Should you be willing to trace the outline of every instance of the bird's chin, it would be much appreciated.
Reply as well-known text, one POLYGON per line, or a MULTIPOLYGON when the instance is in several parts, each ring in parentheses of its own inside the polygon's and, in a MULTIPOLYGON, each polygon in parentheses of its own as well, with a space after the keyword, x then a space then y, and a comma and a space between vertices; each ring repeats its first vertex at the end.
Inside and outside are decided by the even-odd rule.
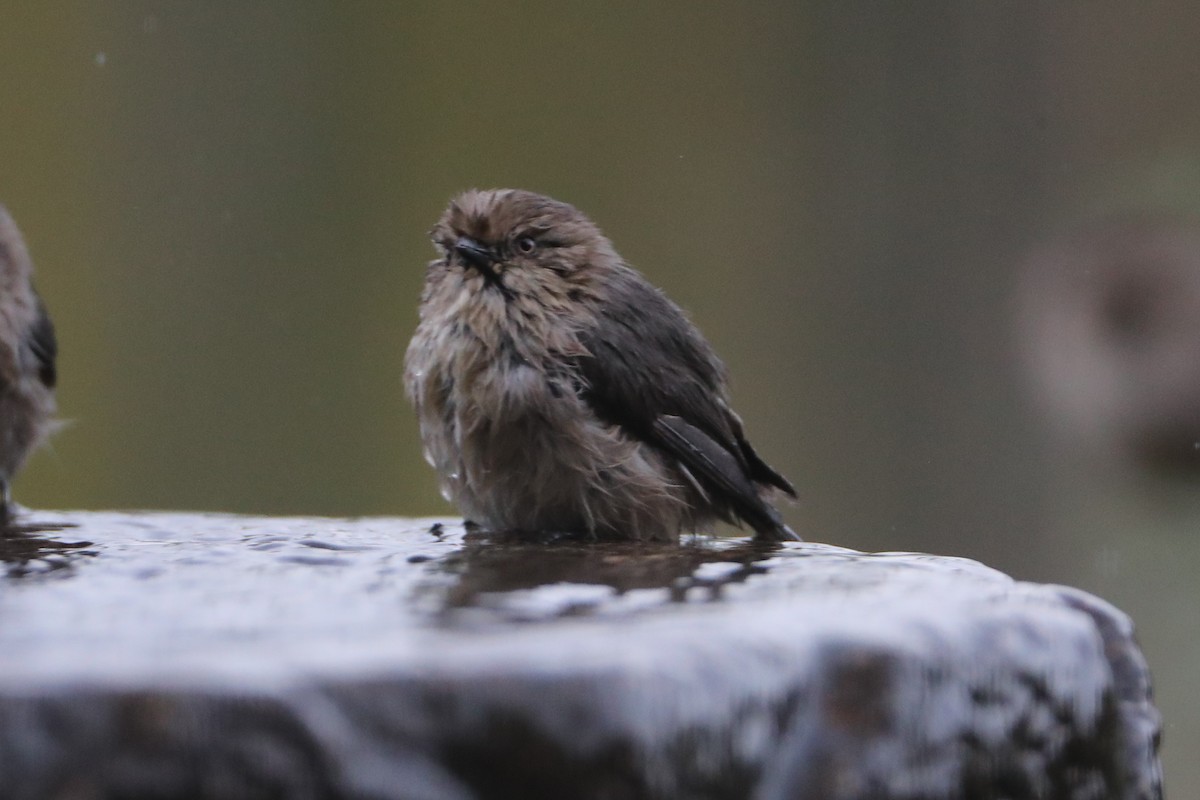
POLYGON ((489 305, 506 302, 512 299, 514 295, 512 290, 504 284, 501 277, 494 275, 490 277, 468 268, 446 284, 444 291, 449 291, 450 295, 458 297, 460 302, 471 304, 483 303, 489 305))
POLYGON ((484 268, 468 270, 468 281, 473 286, 478 286, 481 291, 495 292, 507 299, 511 296, 511 289, 505 284, 502 272, 484 268), (471 278, 472 274, 478 276, 478 279, 471 278))

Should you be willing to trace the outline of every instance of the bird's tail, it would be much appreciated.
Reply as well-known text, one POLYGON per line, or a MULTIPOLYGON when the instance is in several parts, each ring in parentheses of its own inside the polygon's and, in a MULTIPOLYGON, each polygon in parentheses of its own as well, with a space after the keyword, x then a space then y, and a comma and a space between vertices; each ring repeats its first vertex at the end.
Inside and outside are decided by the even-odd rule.
POLYGON ((755 539, 761 541, 783 542, 784 541, 803 541, 802 537, 797 534, 787 525, 781 521, 773 521, 770 525, 756 526, 755 531, 755 539))

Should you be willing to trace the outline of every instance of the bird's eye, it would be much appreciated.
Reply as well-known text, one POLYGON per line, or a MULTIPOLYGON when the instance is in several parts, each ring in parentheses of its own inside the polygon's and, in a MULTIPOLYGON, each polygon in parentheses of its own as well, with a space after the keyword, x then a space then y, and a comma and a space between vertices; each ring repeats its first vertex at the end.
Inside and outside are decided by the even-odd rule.
POLYGON ((517 250, 521 253, 527 255, 533 253, 537 248, 537 244, 536 240, 528 236, 524 236, 517 239, 515 243, 517 250))

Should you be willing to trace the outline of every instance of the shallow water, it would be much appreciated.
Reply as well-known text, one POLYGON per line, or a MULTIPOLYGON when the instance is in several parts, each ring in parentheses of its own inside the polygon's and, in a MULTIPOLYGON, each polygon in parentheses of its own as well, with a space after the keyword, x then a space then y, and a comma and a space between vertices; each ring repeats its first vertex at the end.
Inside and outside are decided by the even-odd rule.
POLYGON ((496 539, 447 520, 283 518, 181 513, 37 512, 0 540, 0 726, 0 771, 48 792, 63 771, 80 770, 95 791, 188 796, 191 766, 232 750, 240 781, 281 786, 338 784, 346 796, 407 797, 412 782, 459 786, 427 796, 467 797, 461 785, 486 786, 511 775, 511 762, 540 747, 561 772, 538 797, 566 796, 582 773, 635 775, 646 796, 678 797, 684 786, 737 784, 735 795, 788 796, 863 748, 880 748, 856 768, 861 779, 924 786, 936 794, 988 776, 995 762, 1019 772, 1035 794, 1048 773, 1082 777, 1107 791, 1138 786, 1149 792, 1106 795, 1152 797, 1157 775, 1152 743, 1159 719, 1146 694, 1146 671, 1124 617, 1098 599, 1056 587, 1019 583, 974 561, 906 553, 866 554, 816 543, 757 544, 749 540, 697 538, 678 545, 496 539), (626 755, 598 767, 595 748, 612 746, 626 755), (262 740, 288 758, 261 760, 262 740), (117 775, 111 766, 132 758, 138 770, 117 775), (174 752, 142 742, 176 741, 174 752), (962 742, 982 742, 982 758, 962 742))

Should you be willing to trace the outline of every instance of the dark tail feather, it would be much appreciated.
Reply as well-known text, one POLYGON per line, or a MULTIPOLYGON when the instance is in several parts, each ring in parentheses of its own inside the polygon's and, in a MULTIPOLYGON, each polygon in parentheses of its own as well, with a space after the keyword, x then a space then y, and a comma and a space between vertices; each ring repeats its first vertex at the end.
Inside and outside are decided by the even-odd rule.
POLYGON ((782 522, 778 522, 768 526, 756 527, 755 538, 760 541, 774 541, 778 542, 789 541, 803 541, 802 537, 797 534, 788 526, 782 522))

